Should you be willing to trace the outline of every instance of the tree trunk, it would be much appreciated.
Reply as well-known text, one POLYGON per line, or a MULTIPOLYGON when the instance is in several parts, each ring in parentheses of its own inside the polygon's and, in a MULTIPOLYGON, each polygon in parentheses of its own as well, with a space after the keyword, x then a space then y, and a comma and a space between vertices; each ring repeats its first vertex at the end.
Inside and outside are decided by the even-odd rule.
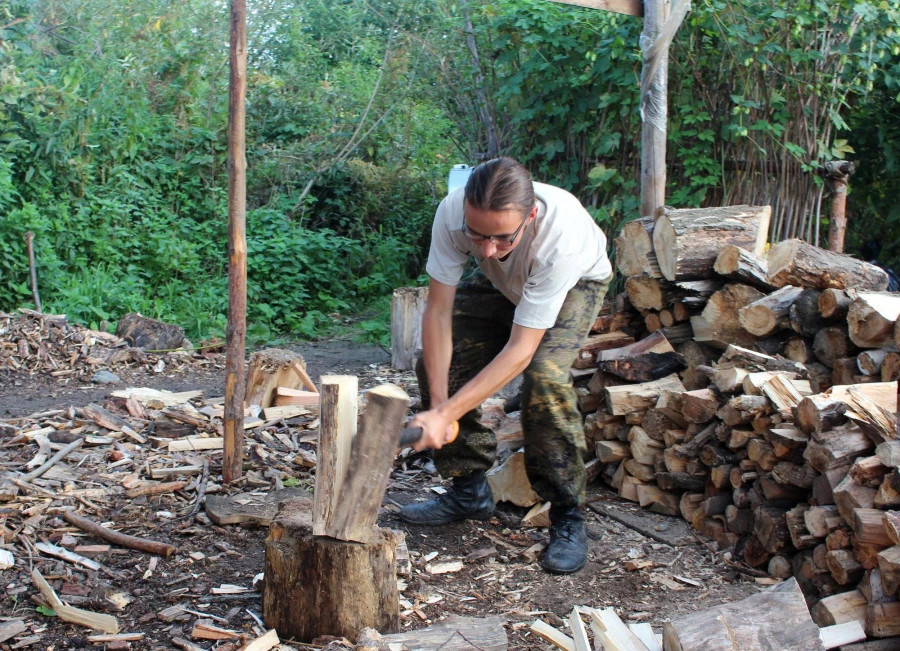
POLYGON ((312 534, 310 510, 312 506, 309 500, 298 500, 283 504, 280 513, 272 523, 266 543, 265 578, 262 595, 264 619, 267 627, 278 629, 280 637, 309 642, 319 635, 336 635, 355 640, 363 628, 372 627, 383 633, 399 632, 399 597, 396 578, 396 550, 403 537, 395 531, 377 528, 368 543, 348 542, 312 534))
POLYGON ((414 368, 416 356, 422 345, 421 340, 421 325, 428 294, 428 287, 409 287, 395 289, 392 296, 391 311, 391 344, 392 366, 395 370, 410 370, 414 368))
POLYGON ((667 210, 658 220, 653 233, 654 246, 661 271, 664 277, 671 281, 704 279, 714 276, 713 267, 722 247, 731 244, 740 246, 757 255, 761 255, 765 245, 771 211, 771 207, 732 206, 720 208, 667 210))

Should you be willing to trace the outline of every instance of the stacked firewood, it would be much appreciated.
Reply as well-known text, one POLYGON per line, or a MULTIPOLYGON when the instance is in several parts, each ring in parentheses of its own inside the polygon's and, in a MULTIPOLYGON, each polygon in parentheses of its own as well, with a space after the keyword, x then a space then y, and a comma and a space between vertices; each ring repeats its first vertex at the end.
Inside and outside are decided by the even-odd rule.
POLYGON ((680 516, 736 559, 780 578, 796 577, 808 595, 823 598, 814 610, 821 626, 857 619, 873 637, 900 636, 900 441, 897 437, 897 381, 900 370, 900 294, 885 292, 888 277, 879 267, 794 240, 778 243, 766 252, 762 241, 768 228, 768 208, 742 206, 725 209, 666 210, 657 218, 628 223, 617 241, 617 263, 624 276, 627 302, 597 325, 606 341, 629 335, 622 346, 593 351, 593 365, 580 359, 574 372, 582 408, 587 411, 586 434, 602 467, 601 476, 624 497, 657 512, 680 516))

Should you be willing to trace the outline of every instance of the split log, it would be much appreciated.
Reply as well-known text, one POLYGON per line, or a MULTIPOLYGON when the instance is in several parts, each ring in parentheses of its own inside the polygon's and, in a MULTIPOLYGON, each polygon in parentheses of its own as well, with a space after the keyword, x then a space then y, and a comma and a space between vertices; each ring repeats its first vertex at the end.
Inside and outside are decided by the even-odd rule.
POLYGON ((526 472, 524 451, 520 450, 514 453, 499 466, 488 471, 487 479, 492 491, 495 502, 506 501, 521 507, 529 507, 539 502, 540 498, 533 489, 526 472))
POLYGON ((794 362, 735 345, 729 345, 718 361, 716 368, 741 367, 751 371, 780 371, 798 374, 801 378, 806 377, 806 372, 803 366, 794 362))
POLYGON ((682 651, 701 651, 743 649, 792 649, 798 651, 820 651, 823 647, 818 636, 818 628, 812 620, 802 592, 796 580, 790 579, 784 583, 735 603, 723 605, 697 613, 677 618, 664 624, 664 645, 666 649, 678 649, 682 651))
POLYGON ((83 408, 85 416, 101 426, 112 431, 121 431, 140 443, 145 443, 146 439, 140 434, 136 432, 126 420, 108 411, 95 403, 90 403, 83 408))
POLYGON ((351 454, 343 484, 336 488, 338 495, 332 520, 326 528, 326 535, 345 541, 368 542, 375 532, 375 524, 390 475, 403 421, 409 404, 409 396, 396 385, 384 384, 369 390, 367 394, 367 405, 362 420, 362 426, 353 440, 351 454))
POLYGON ((849 335, 851 340, 858 346, 865 348, 877 348, 887 346, 896 348, 894 333, 895 323, 900 315, 900 294, 858 293, 850 306, 847 317, 849 335))
POLYGON ((662 277, 653 248, 652 235, 654 229, 655 221, 652 217, 643 217, 624 224, 620 233, 615 239, 616 260, 618 269, 626 277, 634 276, 645 273, 653 277, 662 277))
POLYGON ((795 424, 802 430, 808 433, 816 431, 827 431, 847 421, 845 414, 847 407, 845 402, 820 394, 803 397, 793 411, 795 424))
POLYGON ((826 556, 826 560, 829 571, 834 579, 840 585, 847 585, 858 582, 864 572, 864 568, 856 559, 852 551, 843 549, 829 551, 826 556))
POLYGON ((684 392, 684 387, 676 373, 660 379, 645 383, 606 387, 604 391, 608 412, 613 415, 622 416, 636 412, 642 412, 655 405, 662 391, 666 390, 678 392, 684 392))
POLYGON ((753 346, 757 339, 741 325, 739 315, 740 309, 764 297, 761 292, 747 285, 735 284, 728 284, 711 296, 701 315, 690 318, 696 341, 705 342, 714 347, 726 348, 729 343, 744 347, 753 346))
POLYGON ((803 292, 803 288, 787 285, 745 306, 739 310, 739 321, 745 330, 756 336, 764 337, 789 324, 791 307, 799 295, 803 292))
POLYGON ((334 521, 338 508, 337 500, 348 470, 353 440, 357 433, 358 393, 358 380, 357 376, 337 375, 321 376, 320 421, 317 450, 317 463, 314 494, 313 531, 314 535, 326 535, 334 526, 334 521))
POLYGON ((422 339, 421 326, 428 295, 428 287, 406 287, 393 290, 391 305, 391 366, 397 370, 414 370, 416 356, 422 345, 422 339))
POLYGON ((399 596, 396 579, 396 550, 403 537, 399 533, 386 529, 372 529, 365 543, 343 541, 312 534, 311 501, 305 498, 283 503, 279 513, 271 524, 265 546, 265 580, 262 594, 263 612, 266 626, 278 630, 280 636, 309 642, 319 635, 337 635, 355 639, 363 628, 370 627, 385 633, 399 632, 399 596))
POLYGON ((847 424, 828 431, 812 433, 812 439, 806 448, 803 455, 813 468, 821 472, 852 462, 856 458, 870 452, 875 447, 856 424, 847 424))
POLYGON ((874 502, 875 490, 861 485, 856 482, 849 473, 833 490, 833 494, 835 503, 838 507, 841 516, 846 522, 853 523, 854 514, 854 510, 860 508, 873 508, 874 502))
POLYGON ((766 260, 741 247, 728 244, 720 250, 713 267, 715 272, 736 282, 753 286, 766 294, 776 289, 768 282, 766 274, 766 260))
POLYGON ((247 379, 244 400, 245 405, 257 405, 263 408, 274 406, 275 392, 277 387, 285 387, 294 389, 309 388, 304 382, 305 370, 305 363, 302 356, 298 352, 275 348, 268 348, 257 352, 250 356, 248 363, 247 379), (303 373, 298 373, 294 366, 300 369, 303 373))
POLYGON ((900 589, 900 545, 895 545, 879 552, 878 557, 879 571, 881 575, 881 584, 886 595, 892 595, 897 594, 900 589))
POLYGON ((881 367, 881 382, 888 382, 900 380, 900 353, 892 352, 888 352, 882 362, 881 367))
POLYGON ((865 598, 859 590, 853 590, 822 598, 814 607, 812 613, 816 623, 820 626, 829 626, 853 621, 857 621, 865 624, 867 603, 865 598))
POLYGON ((891 441, 887 441, 879 444, 876 448, 876 454, 883 464, 889 467, 896 468, 900 468, 900 440, 896 439, 891 441))
POLYGON ((703 279, 712 277, 714 264, 722 247, 729 244, 740 246, 757 255, 762 255, 766 240, 771 212, 771 207, 732 206, 720 208, 667 210, 657 219, 653 233, 653 243, 660 269, 664 277, 670 281, 703 279))
POLYGON ((894 545, 883 523, 884 512, 878 509, 868 508, 857 508, 853 509, 851 525, 858 545, 865 545, 877 547, 881 550, 894 545))
POLYGON ((885 638, 895 636, 900 636, 900 601, 875 604, 868 604, 866 611, 866 630, 872 636, 878 638, 885 638))
POLYGON ((769 251, 767 271, 767 280, 776 287, 790 285, 822 289, 834 288, 839 289, 853 288, 857 289, 880 291, 887 289, 888 279, 886 272, 872 264, 858 260, 850 256, 822 249, 811 245, 799 239, 793 239, 776 243, 769 251))
POLYGON ((716 395, 709 389, 700 389, 693 391, 687 391, 682 394, 682 416, 687 422, 699 424, 705 424, 714 418, 719 406, 716 395))

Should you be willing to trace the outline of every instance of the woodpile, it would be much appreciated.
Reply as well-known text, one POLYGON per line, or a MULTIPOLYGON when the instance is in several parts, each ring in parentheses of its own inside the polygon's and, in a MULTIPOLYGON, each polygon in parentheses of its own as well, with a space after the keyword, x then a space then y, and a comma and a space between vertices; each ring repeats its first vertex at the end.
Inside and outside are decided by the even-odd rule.
POLYGON ((622 496, 654 512, 681 516, 750 574, 764 572, 781 579, 794 576, 808 598, 819 600, 812 613, 820 627, 857 621, 870 637, 898 636, 900 484, 900 442, 897 437, 897 381, 900 374, 900 294, 886 292, 887 277, 875 266, 796 241, 778 243, 764 259, 754 234, 765 220, 766 210, 742 207, 738 210, 687 211, 622 229, 617 264, 626 275, 625 294, 594 329, 601 334, 606 323, 616 323, 619 334, 636 340, 630 345, 594 353, 594 369, 573 370, 582 409, 586 412, 586 435, 601 467, 600 476, 622 496), (727 227, 742 236, 729 238, 710 226, 718 213, 727 227), (654 246, 647 248, 644 234, 629 246, 629 233, 649 233, 654 246), (710 254, 708 237, 718 242, 718 254, 710 254), (693 256, 690 237, 701 239, 693 256))

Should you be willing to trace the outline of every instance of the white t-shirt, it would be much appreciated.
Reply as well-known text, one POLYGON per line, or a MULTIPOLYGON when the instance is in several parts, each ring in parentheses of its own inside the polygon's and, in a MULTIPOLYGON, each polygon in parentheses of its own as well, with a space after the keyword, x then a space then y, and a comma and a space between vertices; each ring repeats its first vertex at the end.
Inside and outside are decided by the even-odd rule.
POLYGON ((474 257, 480 268, 497 289, 516 306, 514 324, 537 329, 549 329, 554 325, 567 293, 580 279, 605 280, 611 276, 612 268, 606 253, 606 236, 577 198, 563 189, 540 183, 533 183, 539 211, 535 219, 524 227, 519 243, 504 260, 480 258, 477 245, 462 232, 464 188, 458 189, 444 199, 438 207, 432 229, 432 240, 426 270, 430 277, 449 286, 458 285, 469 257, 474 257))

